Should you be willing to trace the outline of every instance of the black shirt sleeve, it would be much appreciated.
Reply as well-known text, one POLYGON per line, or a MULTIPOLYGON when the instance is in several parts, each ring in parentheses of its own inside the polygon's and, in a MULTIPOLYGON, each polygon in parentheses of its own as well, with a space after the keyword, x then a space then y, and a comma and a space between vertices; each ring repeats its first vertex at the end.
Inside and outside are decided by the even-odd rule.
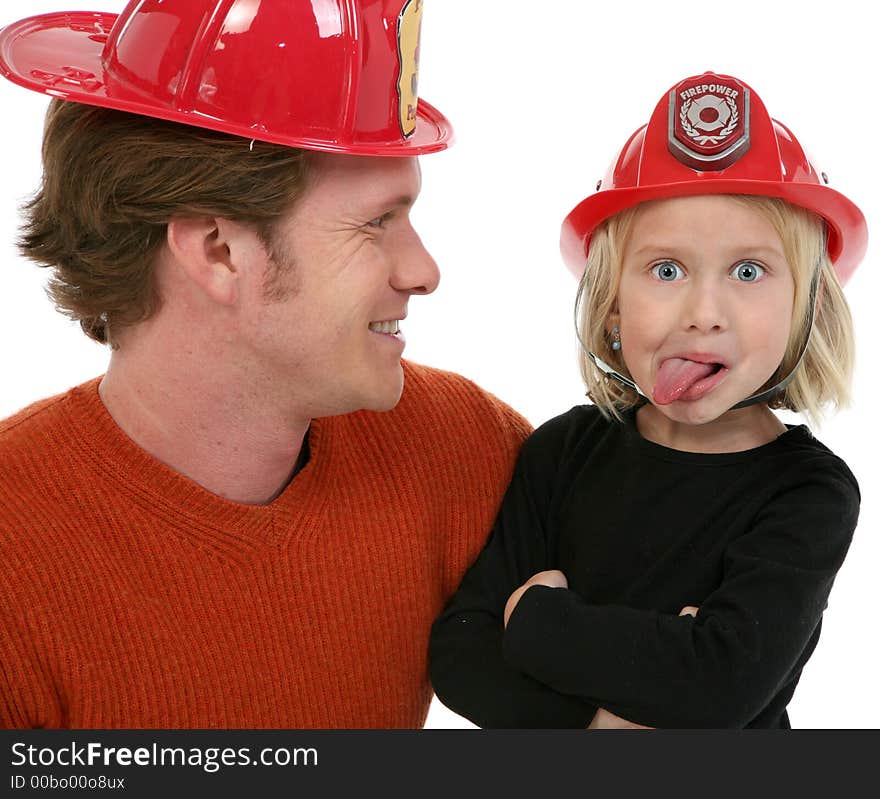
POLYGON ((560 693, 505 661, 502 650, 504 608, 511 593, 535 573, 549 568, 546 520, 556 474, 557 457, 567 426, 552 420, 537 431, 525 442, 488 543, 464 577, 457 592, 433 626, 430 641, 430 674, 436 695, 447 707, 482 727, 506 728, 523 727, 586 728, 597 707, 568 692, 560 693))
POLYGON ((819 624, 835 576, 845 556, 857 522, 859 503, 858 489, 846 468, 826 459, 820 465, 806 464, 785 482, 788 486, 760 511, 751 530, 726 546, 721 584, 702 602, 696 619, 617 605, 588 604, 571 590, 533 586, 521 598, 502 637, 505 662, 558 691, 604 707, 629 720, 655 727, 742 727, 755 717, 780 689, 800 662, 819 624))

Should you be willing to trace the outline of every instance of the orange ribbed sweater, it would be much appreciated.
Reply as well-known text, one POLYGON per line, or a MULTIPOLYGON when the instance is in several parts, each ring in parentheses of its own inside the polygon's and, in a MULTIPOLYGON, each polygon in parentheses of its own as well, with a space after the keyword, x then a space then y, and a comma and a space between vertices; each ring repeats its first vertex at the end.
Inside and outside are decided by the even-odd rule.
POLYGON ((241 505, 212 494, 139 449, 115 424, 100 401, 96 380, 35 404, 0 423, 0 726, 100 728, 383 728, 423 726, 431 696, 426 663, 429 628, 488 535, 529 423, 505 405, 460 376, 405 362, 405 389, 398 407, 387 413, 364 412, 312 421, 309 461, 277 499, 265 506, 241 505))

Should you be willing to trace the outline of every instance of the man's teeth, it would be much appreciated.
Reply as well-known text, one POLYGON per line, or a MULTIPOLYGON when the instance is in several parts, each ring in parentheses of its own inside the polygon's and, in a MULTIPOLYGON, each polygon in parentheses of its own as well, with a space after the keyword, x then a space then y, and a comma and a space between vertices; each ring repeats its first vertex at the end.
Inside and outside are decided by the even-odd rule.
POLYGON ((369 324, 369 329, 375 332, 390 334, 397 334, 400 329, 399 324, 400 324, 399 320, 391 320, 393 321, 373 322, 369 324))

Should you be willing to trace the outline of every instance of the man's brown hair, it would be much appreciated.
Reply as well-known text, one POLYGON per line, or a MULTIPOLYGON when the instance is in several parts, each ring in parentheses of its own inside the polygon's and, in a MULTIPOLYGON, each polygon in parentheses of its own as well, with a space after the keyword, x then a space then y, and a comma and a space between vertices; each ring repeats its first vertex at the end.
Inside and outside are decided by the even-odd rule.
POLYGON ((301 149, 246 139, 209 130, 78 103, 53 100, 47 112, 42 151, 43 177, 39 191, 23 208, 25 219, 18 247, 26 257, 55 271, 47 288, 59 311, 77 321, 88 336, 102 343, 112 343, 112 331, 147 319, 160 305, 153 266, 172 217, 223 217, 251 225, 271 252, 274 223, 289 209, 304 188, 308 153, 301 149))

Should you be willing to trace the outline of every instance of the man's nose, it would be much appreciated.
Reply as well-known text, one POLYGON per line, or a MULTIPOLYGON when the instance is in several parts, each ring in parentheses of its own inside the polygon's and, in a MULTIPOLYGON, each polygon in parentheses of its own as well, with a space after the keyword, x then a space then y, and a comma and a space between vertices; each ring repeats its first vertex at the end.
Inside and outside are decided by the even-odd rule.
POLYGON ((415 294, 426 295, 436 290, 440 280, 440 273, 436 262, 422 242, 416 231, 411 226, 405 237, 405 241, 395 255, 395 266, 392 278, 392 286, 397 290, 415 294))

